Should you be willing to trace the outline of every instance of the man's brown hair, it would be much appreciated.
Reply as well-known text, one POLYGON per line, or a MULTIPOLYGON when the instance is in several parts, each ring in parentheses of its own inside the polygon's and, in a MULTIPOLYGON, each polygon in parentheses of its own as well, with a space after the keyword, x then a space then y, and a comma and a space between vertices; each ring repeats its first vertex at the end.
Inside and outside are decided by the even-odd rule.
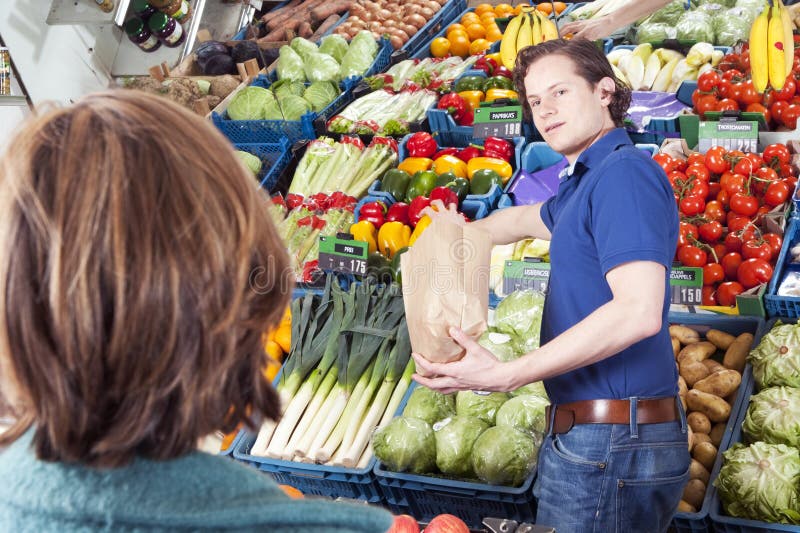
POLYGON ((524 48, 517 55, 513 76, 515 87, 520 96, 525 116, 531 118, 530 106, 527 101, 527 96, 525 88, 525 79, 529 69, 538 59, 551 54, 557 54, 563 56, 574 64, 576 73, 594 88, 600 80, 606 77, 610 78, 615 82, 616 88, 610 99, 609 111, 612 119, 616 126, 622 126, 631 100, 631 91, 614 73, 611 65, 604 54, 594 42, 581 38, 571 40, 559 39, 547 41, 537 45, 524 48))
POLYGON ((279 399, 261 372, 266 361, 261 333, 279 322, 292 288, 286 251, 267 213, 267 197, 235 155, 230 143, 205 120, 166 100, 126 89, 88 96, 72 106, 50 111, 30 120, 8 146, 0 163, 0 367, 4 395, 13 402, 19 421, 2 439, 8 444, 32 426, 36 456, 49 461, 77 462, 96 467, 119 467, 135 457, 170 459, 194 450, 197 439, 219 429, 230 432, 241 420, 253 427, 260 416, 279 417, 279 399))

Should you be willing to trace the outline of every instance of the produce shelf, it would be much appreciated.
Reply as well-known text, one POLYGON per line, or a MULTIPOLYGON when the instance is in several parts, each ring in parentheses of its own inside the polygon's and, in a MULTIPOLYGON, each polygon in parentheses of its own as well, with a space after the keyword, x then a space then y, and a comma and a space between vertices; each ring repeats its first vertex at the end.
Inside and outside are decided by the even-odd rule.
POLYGON ((258 144, 250 143, 234 144, 235 149, 247 152, 259 158, 262 162, 262 168, 257 177, 261 187, 270 192, 274 189, 280 176, 291 160, 291 143, 287 137, 282 137, 279 143, 273 144, 258 144))
POLYGON ((440 31, 444 29, 460 15, 467 8, 467 4, 466 0, 450 0, 421 28, 406 42, 403 48, 410 56, 416 57, 420 50, 428 50, 431 41, 440 31))

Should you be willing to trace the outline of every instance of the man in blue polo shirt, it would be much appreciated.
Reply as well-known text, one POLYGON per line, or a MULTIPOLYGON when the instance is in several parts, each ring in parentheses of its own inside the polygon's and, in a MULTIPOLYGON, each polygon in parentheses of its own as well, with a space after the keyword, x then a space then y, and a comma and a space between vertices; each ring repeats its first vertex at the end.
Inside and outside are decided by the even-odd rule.
MULTIPOLYGON (((685 417, 677 396, 677 372, 668 331, 669 273, 678 235, 678 217, 672 190, 663 171, 647 154, 634 147, 621 125, 630 101, 630 92, 616 79, 606 58, 589 40, 551 41, 520 51, 514 71, 515 83, 539 132, 553 149, 564 155, 570 164, 555 196, 544 203, 505 209, 472 224, 490 233, 495 244, 504 244, 528 237, 550 238, 552 271, 543 316, 540 348, 513 361, 502 363, 457 328, 450 335, 467 350, 461 361, 444 364, 429 363, 421 354, 414 354, 420 384, 445 392, 460 390, 508 391, 542 379, 553 404, 548 414, 548 433, 540 451, 535 494, 538 500, 537 522, 563 532, 666 532, 688 478, 689 458, 685 417)), ((452 206, 446 211, 441 204, 433 215, 459 221, 452 206)))

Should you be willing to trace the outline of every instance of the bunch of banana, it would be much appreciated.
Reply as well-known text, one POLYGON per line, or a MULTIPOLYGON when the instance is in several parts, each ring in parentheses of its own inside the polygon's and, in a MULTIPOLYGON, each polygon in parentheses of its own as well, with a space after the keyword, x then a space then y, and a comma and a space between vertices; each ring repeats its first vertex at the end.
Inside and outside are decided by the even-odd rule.
POLYGON ((751 75, 754 86, 759 93, 763 93, 768 85, 777 90, 782 90, 787 76, 791 73, 794 57, 793 25, 790 12, 780 0, 774 0, 771 7, 767 1, 764 9, 754 22, 750 31, 750 51, 751 75))
POLYGON ((704 72, 719 64, 724 54, 709 43, 701 42, 692 46, 686 56, 674 50, 663 48, 654 49, 650 43, 643 43, 632 49, 615 49, 608 54, 607 58, 611 64, 616 76, 634 90, 669 92, 675 92, 683 81, 695 80, 704 72))
POLYGON ((510 20, 501 40, 500 52, 503 65, 510 70, 514 68, 518 51, 528 46, 537 45, 544 41, 558 38, 558 31, 554 22, 536 8, 526 8, 517 16, 510 20))

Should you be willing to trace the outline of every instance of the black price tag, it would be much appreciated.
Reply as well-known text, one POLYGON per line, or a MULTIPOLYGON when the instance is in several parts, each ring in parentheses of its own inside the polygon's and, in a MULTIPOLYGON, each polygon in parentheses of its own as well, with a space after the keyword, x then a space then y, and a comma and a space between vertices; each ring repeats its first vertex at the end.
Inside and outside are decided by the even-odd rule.
POLYGON ((331 237, 321 236, 319 248, 319 268, 324 271, 332 271, 345 274, 353 274, 362 276, 366 274, 367 266, 368 245, 364 242, 338 237, 331 237))
POLYGON ((503 294, 509 294, 517 290, 530 289, 546 293, 550 274, 550 263, 527 261, 514 261, 510 260, 505 262, 503 274, 503 294))
POLYGON ((702 305, 703 272, 701 268, 693 267, 672 267, 670 274, 671 303, 681 305, 702 305))

